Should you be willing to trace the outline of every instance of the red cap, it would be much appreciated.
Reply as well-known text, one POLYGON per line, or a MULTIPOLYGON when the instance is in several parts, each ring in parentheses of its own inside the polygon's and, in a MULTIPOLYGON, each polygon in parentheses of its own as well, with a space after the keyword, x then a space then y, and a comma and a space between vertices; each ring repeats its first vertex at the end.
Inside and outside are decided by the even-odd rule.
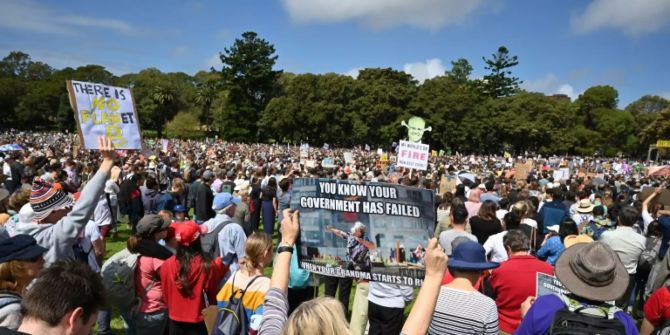
POLYGON ((176 223, 172 224, 171 227, 174 227, 174 235, 176 240, 179 244, 184 246, 188 246, 199 238, 203 234, 207 233, 207 227, 205 226, 199 225, 192 221, 184 221, 186 222, 176 223))

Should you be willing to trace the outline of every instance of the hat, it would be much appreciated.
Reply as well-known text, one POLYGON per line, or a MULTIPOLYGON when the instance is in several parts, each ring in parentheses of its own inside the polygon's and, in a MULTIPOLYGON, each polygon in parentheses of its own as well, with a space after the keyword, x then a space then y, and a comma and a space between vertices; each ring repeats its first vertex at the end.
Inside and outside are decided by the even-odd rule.
POLYGON ((547 229, 556 233, 560 232, 559 231, 559 225, 551 225, 553 226, 548 226, 547 229))
POLYGON ((139 235, 148 236, 155 232, 167 229, 170 223, 170 221, 166 219, 159 215, 154 214, 145 215, 136 225, 136 230, 139 235))
POLYGON ((241 201, 241 199, 237 197, 232 196, 230 193, 222 192, 223 193, 218 193, 215 197, 214 196, 212 209, 217 210, 221 210, 226 208, 231 205, 238 205, 241 201))
POLYGON ((589 243, 593 242, 593 240, 589 235, 581 234, 579 235, 569 235, 564 238, 564 242, 565 248, 568 248, 576 244, 585 243, 589 243))
POLYGON ((587 213, 591 213, 593 210, 594 206, 589 199, 581 199, 577 208, 577 212, 585 214, 587 213))
POLYGON ((186 210, 185 206, 181 204, 174 205, 173 212, 178 213, 185 213, 186 211, 186 210))
POLYGON ((452 254, 448 261, 448 266, 449 268, 465 270, 483 270, 497 268, 499 263, 487 261, 484 248, 478 243, 473 241, 466 241, 459 244, 452 252, 452 254))
POLYGON ((479 184, 477 188, 484 190, 486 190, 486 188, 485 184, 481 183, 482 184, 479 184))
POLYGON ((624 265, 614 251, 608 246, 602 242, 578 244, 565 249, 557 261, 555 271, 557 277, 570 292, 580 297, 596 301, 609 301, 618 299, 625 292, 629 282, 629 275, 624 265))
POLYGON ((0 241, 0 264, 14 260, 21 260, 26 261, 42 255, 47 251, 47 249, 38 245, 36 241, 32 236, 20 234, 10 238, 0 241))
POLYGON ((34 220, 39 221, 50 215, 52 211, 64 208, 70 207, 74 204, 74 200, 70 197, 64 191, 54 188, 52 184, 38 177, 36 177, 33 182, 30 198, 30 203, 34 213, 34 220))
POLYGON ((196 241, 201 235, 207 233, 207 227, 203 225, 199 225, 192 221, 185 221, 185 222, 174 224, 174 230, 175 238, 178 243, 183 246, 188 246, 192 243, 196 241))

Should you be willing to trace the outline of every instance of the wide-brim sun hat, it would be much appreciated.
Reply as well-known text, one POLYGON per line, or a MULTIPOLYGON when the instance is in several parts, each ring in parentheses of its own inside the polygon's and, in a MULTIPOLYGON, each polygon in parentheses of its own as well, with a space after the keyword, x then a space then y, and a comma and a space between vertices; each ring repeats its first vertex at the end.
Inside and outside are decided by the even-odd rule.
POLYGON ((614 251, 608 246, 600 241, 591 243, 579 243, 565 249, 557 261, 555 268, 555 274, 568 291, 580 297, 595 301, 611 301, 620 298, 626 291, 629 281, 629 275, 624 265, 614 251))
POLYGON ((583 214, 587 214, 592 212, 595 206, 591 203, 589 199, 581 199, 576 210, 576 211, 583 214))
POLYGON ((487 261, 484 248, 478 243, 473 241, 466 241, 459 244, 452 252, 452 254, 449 258, 447 267, 458 270, 475 271, 491 269, 499 267, 500 264, 496 262, 491 262, 487 261))

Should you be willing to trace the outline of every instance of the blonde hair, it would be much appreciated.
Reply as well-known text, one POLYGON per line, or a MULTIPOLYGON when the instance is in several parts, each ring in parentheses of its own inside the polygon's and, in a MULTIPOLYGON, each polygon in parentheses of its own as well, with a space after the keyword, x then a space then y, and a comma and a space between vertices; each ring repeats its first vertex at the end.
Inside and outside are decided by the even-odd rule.
POLYGON ((298 306, 288 319, 281 333, 283 335, 299 335, 303 334, 316 335, 330 335, 351 334, 341 303, 336 299, 329 297, 321 297, 305 302, 298 306))
POLYGON ((5 290, 16 291, 18 287, 25 286, 29 283, 32 278, 28 278, 24 265, 25 261, 15 260, 11 260, 11 261, 0 263, 0 290, 5 290))
POLYGON ((259 232, 253 232, 247 239, 245 245, 245 257, 240 260, 240 265, 244 265, 248 271, 258 268, 263 268, 265 258, 271 250, 273 245, 272 238, 265 233, 259 232))
POLYGON ((180 194, 184 192, 185 188, 184 180, 180 178, 174 178, 172 181, 172 190, 180 194))

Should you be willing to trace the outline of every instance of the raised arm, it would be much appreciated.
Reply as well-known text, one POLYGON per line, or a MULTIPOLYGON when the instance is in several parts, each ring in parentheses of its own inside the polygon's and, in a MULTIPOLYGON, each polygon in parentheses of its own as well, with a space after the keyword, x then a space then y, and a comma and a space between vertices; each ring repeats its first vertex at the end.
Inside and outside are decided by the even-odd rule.
POLYGON ((425 279, 412 309, 402 329, 402 334, 407 335, 425 335, 431 322, 439 293, 441 284, 447 265, 448 258, 443 250, 439 245, 437 239, 434 238, 429 241, 426 251, 425 261, 426 267, 425 279))

